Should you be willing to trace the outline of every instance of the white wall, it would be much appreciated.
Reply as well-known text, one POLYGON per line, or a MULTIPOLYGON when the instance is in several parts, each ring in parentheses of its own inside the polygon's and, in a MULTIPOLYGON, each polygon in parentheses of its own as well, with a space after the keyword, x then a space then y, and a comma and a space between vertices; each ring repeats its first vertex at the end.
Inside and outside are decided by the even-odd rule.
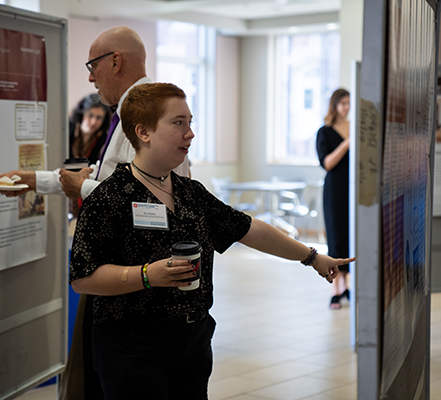
POLYGON ((68 109, 72 110, 78 101, 80 100, 87 94, 97 92, 93 84, 88 81, 89 74, 84 64, 88 61, 89 48, 97 36, 104 30, 120 25, 124 25, 128 26, 137 32, 140 36, 145 45, 147 52, 147 70, 148 76, 155 80, 156 76, 156 26, 155 22, 123 19, 105 19, 97 20, 72 17, 68 19, 68 109))
MULTIPOLYGON (((69 0, 40 0, 40 12, 44 14, 55 16, 67 19, 69 12, 69 0)), ((37 1, 39 0, 34 0, 37 1)))
POLYGON ((239 138, 238 138, 240 118, 240 39, 236 37, 230 37, 218 35, 216 43, 216 139, 216 163, 223 164, 236 164, 239 156, 239 138))
POLYGON ((212 187, 210 179, 213 175, 218 178, 229 177, 234 181, 239 181, 238 170, 239 148, 240 100, 240 81, 241 39, 236 37, 219 36, 217 37, 216 50, 216 121, 215 125, 216 129, 216 160, 215 164, 206 164, 192 165, 191 170, 193 178, 203 183, 208 189, 212 191, 212 187))
POLYGON ((351 60, 361 61, 362 59, 363 22, 363 14, 364 0, 342 0, 342 5, 340 15, 341 50, 340 86, 350 91, 351 87, 351 60))

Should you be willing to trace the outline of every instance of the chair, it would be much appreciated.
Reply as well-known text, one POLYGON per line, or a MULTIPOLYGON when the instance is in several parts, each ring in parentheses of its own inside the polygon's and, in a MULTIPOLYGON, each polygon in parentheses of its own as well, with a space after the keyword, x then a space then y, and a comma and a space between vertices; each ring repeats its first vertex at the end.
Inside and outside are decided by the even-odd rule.
POLYGON ((256 211, 259 205, 255 203, 241 203, 240 198, 243 192, 239 190, 234 190, 234 198, 233 195, 233 191, 227 189, 223 189, 224 185, 232 182, 231 177, 221 178, 211 177, 210 180, 212 184, 215 195, 223 202, 230 205, 237 210, 242 211, 256 211))
POLYGON ((307 206, 301 203, 299 196, 296 192, 290 191, 280 191, 279 194, 279 198, 280 200, 278 206, 279 210, 281 210, 287 218, 289 223, 294 227, 295 231, 294 237, 296 238, 299 236, 295 221, 297 217, 304 217, 309 214, 309 210, 307 206))
POLYGON ((320 243, 326 243, 325 237, 323 233, 324 232, 323 201, 323 191, 324 179, 318 180, 310 180, 306 181, 307 185, 302 193, 303 201, 307 205, 309 209, 307 221, 307 232, 314 230, 317 234, 317 238, 320 243), (314 229, 311 229, 310 223, 313 223, 314 229))
POLYGON ((307 234, 312 230, 317 231, 317 239, 319 243, 326 243, 326 241, 323 233, 322 200, 322 190, 324 182, 322 179, 317 181, 311 180, 306 180, 306 186, 302 191, 301 195, 291 191, 281 191, 279 194, 279 208, 288 219, 289 223, 294 226, 296 218, 302 218, 303 226, 307 234), (310 224, 314 220, 314 229, 312 229, 310 224))

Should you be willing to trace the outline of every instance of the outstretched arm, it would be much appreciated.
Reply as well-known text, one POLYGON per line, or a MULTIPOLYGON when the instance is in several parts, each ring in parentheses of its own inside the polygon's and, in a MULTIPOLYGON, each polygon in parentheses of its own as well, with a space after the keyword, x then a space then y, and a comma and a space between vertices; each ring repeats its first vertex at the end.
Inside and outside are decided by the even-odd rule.
MULTIPOLYGON (((310 248, 299 242, 289 237, 274 227, 260 220, 253 218, 251 226, 248 232, 239 242, 245 245, 263 252, 287 259, 304 261, 308 258, 311 252, 310 248)), ((322 276, 326 278, 330 283, 338 274, 338 265, 346 264, 355 260, 355 258, 341 259, 336 259, 318 253, 312 264, 313 268, 322 276)))
POLYGON ((0 178, 6 176, 10 178, 15 175, 20 176, 21 180, 16 183, 21 184, 27 184, 28 188, 23 189, 19 191, 1 191, 0 187, 0 193, 8 197, 16 197, 26 193, 31 190, 36 191, 36 173, 33 171, 11 171, 7 173, 0 174, 0 178))

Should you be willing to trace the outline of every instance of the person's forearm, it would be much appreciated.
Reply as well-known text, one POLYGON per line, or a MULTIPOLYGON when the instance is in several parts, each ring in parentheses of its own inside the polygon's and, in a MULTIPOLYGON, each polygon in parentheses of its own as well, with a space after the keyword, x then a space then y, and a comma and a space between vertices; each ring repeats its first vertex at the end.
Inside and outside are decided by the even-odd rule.
POLYGON ((345 140, 332 152, 325 157, 324 162, 324 166, 327 172, 328 171, 329 171, 336 167, 336 166, 341 160, 349 150, 349 141, 345 140))
POLYGON ((334 278, 338 275, 338 265, 346 264, 355 260, 355 258, 347 259, 335 259, 326 255, 321 254, 317 254, 315 249, 311 249, 299 242, 289 237, 272 226, 254 218, 250 229, 246 235, 239 242, 260 251, 290 260, 306 261, 306 265, 310 265, 323 277, 329 282, 332 282, 334 278))
POLYGON ((133 266, 129 267, 107 264, 98 267, 91 275, 71 282, 71 286, 76 293, 80 293, 96 295, 103 295, 108 296, 119 295, 133 292, 144 289, 141 277, 141 266, 133 266))
POLYGON ((247 234, 239 242, 247 246, 263 252, 287 259, 294 260, 303 260, 307 259, 310 253, 310 249, 302 243, 292 239, 274 227, 258 219, 253 218, 251 226, 247 234))

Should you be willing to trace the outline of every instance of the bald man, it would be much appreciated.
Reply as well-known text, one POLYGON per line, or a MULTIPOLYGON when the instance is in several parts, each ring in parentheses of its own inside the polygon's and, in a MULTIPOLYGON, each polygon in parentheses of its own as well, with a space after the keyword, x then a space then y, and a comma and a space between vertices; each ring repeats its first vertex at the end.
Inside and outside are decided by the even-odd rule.
MULTIPOLYGON (((133 86, 152 82, 147 76, 145 65, 146 53, 145 48, 138 34, 126 26, 118 26, 102 32, 91 45, 89 52, 89 61, 85 64, 89 71, 89 81, 95 85, 103 103, 110 106, 117 106, 116 113, 119 117, 121 104, 129 91, 133 86)), ((131 162, 135 155, 135 151, 123 133, 120 121, 109 128, 108 141, 104 146, 101 160, 95 165, 83 169, 79 172, 71 172, 64 169, 52 171, 11 171, 5 174, 0 174, 0 177, 16 175, 21 177, 20 183, 28 184, 29 188, 19 191, 0 191, 4 196, 18 196, 31 190, 35 190, 38 194, 65 193, 67 197, 75 199, 87 197, 99 183, 111 175, 117 164, 131 162)), ((189 177, 188 159, 174 171, 178 174, 189 177)))

